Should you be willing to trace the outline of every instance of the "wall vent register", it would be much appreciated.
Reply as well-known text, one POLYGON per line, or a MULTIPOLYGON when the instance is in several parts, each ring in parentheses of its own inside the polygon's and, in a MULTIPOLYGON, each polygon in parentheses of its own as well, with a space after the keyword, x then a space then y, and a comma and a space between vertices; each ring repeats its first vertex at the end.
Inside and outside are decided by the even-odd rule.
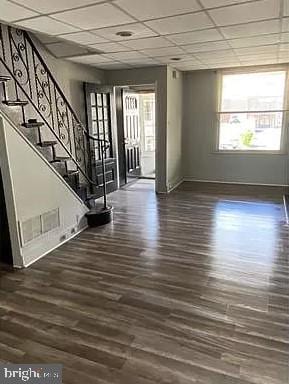
POLYGON ((59 208, 46 212, 39 216, 37 216, 21 222, 19 222, 19 225, 21 237, 21 243, 23 247, 35 239, 46 233, 47 233, 59 227, 60 227, 60 221, 59 208))

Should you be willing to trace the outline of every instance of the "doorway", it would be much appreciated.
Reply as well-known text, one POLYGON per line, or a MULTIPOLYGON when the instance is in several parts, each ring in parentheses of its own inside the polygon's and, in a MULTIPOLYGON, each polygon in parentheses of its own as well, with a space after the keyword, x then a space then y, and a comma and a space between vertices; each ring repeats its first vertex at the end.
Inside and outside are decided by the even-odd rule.
MULTIPOLYGON (((113 121, 112 117, 114 114, 114 94, 113 87, 109 86, 101 86, 96 84, 86 83, 84 84, 86 107, 86 118, 89 134, 97 139, 109 141, 110 145, 106 150, 104 154, 105 170, 105 178, 108 193, 115 191, 118 187, 117 172, 117 161, 115 153, 115 139, 113 133, 113 121)), ((90 142, 88 146, 90 151, 90 177, 95 184, 91 192, 97 197, 101 197, 103 193, 103 181, 101 155, 101 148, 98 141, 90 142)))
POLYGON ((156 107, 155 90, 152 88, 137 86, 123 89, 122 93, 123 109, 122 107, 123 119, 123 130, 124 156, 119 160, 124 162, 125 166, 123 168, 125 172, 125 184, 141 179, 148 179, 155 180, 155 149, 156 145, 155 132, 155 127, 156 123, 155 114, 156 107))
POLYGON ((3 182, 2 175, 0 169, 0 263, 8 264, 9 265, 13 265, 13 262, 11 246, 10 235, 9 231, 7 214, 3 182))

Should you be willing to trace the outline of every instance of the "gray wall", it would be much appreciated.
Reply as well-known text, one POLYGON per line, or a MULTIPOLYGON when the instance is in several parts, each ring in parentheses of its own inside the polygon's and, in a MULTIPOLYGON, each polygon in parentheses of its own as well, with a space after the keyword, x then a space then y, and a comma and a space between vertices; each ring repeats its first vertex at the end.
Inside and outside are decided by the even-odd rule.
POLYGON ((156 188, 157 192, 167 192, 167 144, 167 69, 166 65, 161 67, 156 67, 133 69, 128 70, 106 71, 106 80, 107 84, 116 85, 128 85, 151 84, 155 84, 156 94, 156 153, 156 188))
POLYGON ((167 74, 167 168, 168 188, 169 190, 175 187, 183 178, 182 167, 182 126, 183 104, 182 100, 183 86, 183 77, 181 72, 175 71, 176 78, 173 77, 174 68, 168 67, 167 74))
POLYGON ((184 74, 183 89, 183 172, 185 178, 192 179, 210 181, 237 182, 259 184, 288 184, 288 155, 276 154, 228 154, 215 152, 216 134, 217 123, 216 118, 217 92, 217 71, 206 71, 188 72, 184 74))

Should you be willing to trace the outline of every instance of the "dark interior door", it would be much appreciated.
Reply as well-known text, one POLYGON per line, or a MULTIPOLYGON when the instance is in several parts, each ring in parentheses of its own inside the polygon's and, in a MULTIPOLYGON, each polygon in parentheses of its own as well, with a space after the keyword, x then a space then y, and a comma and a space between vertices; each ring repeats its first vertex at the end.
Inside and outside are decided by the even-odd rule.
POLYGON ((3 263, 11 265, 13 264, 12 253, 11 248, 10 235, 9 231, 7 215, 5 199, 2 176, 1 173, 1 169, 0 171, 0 262, 3 263))
POLYGON ((126 160, 126 171, 128 176, 141 176, 141 136, 140 129, 139 106, 139 95, 135 92, 123 90, 123 103, 124 125, 125 158, 126 160))
MULTIPOLYGON (((117 189, 116 159, 114 156, 113 140, 112 119, 111 120, 112 112, 113 88, 109 87, 98 86, 94 84, 86 83, 85 86, 87 123, 90 134, 99 139, 104 139, 110 141, 110 148, 106 150, 105 157, 106 174, 107 192, 109 193, 117 189)), ((99 143, 90 141, 90 146, 91 166, 90 175, 92 179, 97 185, 93 191, 98 198, 102 196, 103 179, 101 164, 101 152, 99 143)))

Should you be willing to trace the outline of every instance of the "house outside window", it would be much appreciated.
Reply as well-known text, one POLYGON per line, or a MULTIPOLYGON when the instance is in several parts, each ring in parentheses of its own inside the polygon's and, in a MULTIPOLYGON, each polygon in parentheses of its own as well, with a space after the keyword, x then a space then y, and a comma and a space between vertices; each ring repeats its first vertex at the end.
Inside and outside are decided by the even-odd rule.
POLYGON ((285 100, 286 79, 287 75, 285 70, 275 70, 277 71, 264 72, 234 73, 222 74, 221 88, 218 115, 218 151, 281 151, 282 147, 282 140, 285 116, 286 111, 285 100))

